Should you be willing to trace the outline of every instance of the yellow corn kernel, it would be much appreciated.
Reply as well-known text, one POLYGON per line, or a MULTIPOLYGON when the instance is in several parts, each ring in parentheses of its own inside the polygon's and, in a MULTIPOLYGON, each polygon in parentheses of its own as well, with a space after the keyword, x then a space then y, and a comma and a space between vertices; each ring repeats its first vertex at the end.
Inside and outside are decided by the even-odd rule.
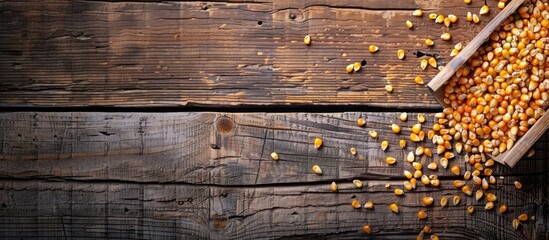
POLYGON ((411 129, 412 132, 418 134, 421 130, 421 126, 422 128, 421 124, 417 123, 419 124, 414 124, 411 129))
POLYGON ((505 213, 507 210, 508 209, 506 205, 501 205, 498 209, 500 213, 505 213))
POLYGON ((453 49, 450 54, 450 57, 454 57, 454 56, 458 55, 459 51, 460 50, 453 49))
POLYGON ((406 190, 411 191, 413 188, 412 184, 408 181, 404 181, 403 185, 406 190))
POLYGON ((446 41, 452 40, 451 39, 451 34, 449 33, 444 33, 441 35, 441 39, 442 39, 446 41))
POLYGON ((353 184, 354 184, 356 188, 362 188, 363 184, 362 181, 361 181, 357 179, 355 179, 354 181, 353 179, 353 184))
POLYGON ((356 199, 354 199, 351 204, 352 208, 357 209, 361 207, 361 203, 356 199))
POLYGON ((443 23, 445 18, 443 15, 438 15, 436 19, 435 18, 435 23, 443 23))
POLYGON ((317 174, 320 175, 322 174, 322 170, 321 169, 318 165, 314 165, 312 168, 312 171, 317 174))
POLYGON ((338 189, 336 182, 333 181, 330 186, 330 189, 332 192, 336 192, 338 189))
POLYGON ((425 118, 423 114, 421 113, 419 113, 417 117, 419 123, 424 123, 425 122, 425 118))
POLYGON ((389 144, 390 143, 386 140, 385 140, 383 141, 382 141, 381 145, 381 149, 384 151, 388 148, 389 144))
POLYGON ((317 137, 317 138, 314 139, 314 147, 315 149, 319 149, 322 145, 323 144, 323 140, 322 139, 317 137))
POLYGON ((429 39, 426 39, 425 42, 426 45, 429 46, 433 46, 434 44, 433 40, 429 39))
POLYGON ((454 187, 459 188, 463 187, 465 184, 466 183, 460 180, 454 180, 453 185, 454 187))
POLYGON ((489 7, 486 5, 485 5, 482 7, 481 8, 479 12, 480 15, 484 15, 488 13, 489 11, 489 7))
POLYGON ((415 79, 415 83, 420 85, 424 84, 424 82, 421 76, 416 76, 415 79))
POLYGON ((437 62, 435 58, 434 57, 430 57, 428 60, 429 65, 433 67, 434 68, 438 67, 437 66, 437 62))
POLYGON ((461 42, 457 43, 454 47, 454 49, 460 51, 461 50, 463 46, 461 42))
POLYGON ((354 64, 350 64, 346 66, 346 72, 348 73, 352 73, 354 69, 354 64))
POLYGON ((432 13, 428 15, 429 19, 434 20, 436 19, 438 15, 434 13, 432 13))
POLYGON ((437 179, 432 179, 430 183, 432 186, 436 187, 440 186, 440 181, 437 177, 437 179))
POLYGON ((416 9, 418 10, 414 10, 412 14, 413 16, 420 17, 423 15, 423 11, 420 9, 416 9))
MULTIPOLYGON (((414 178, 419 178, 423 176, 424 176, 421 170, 415 170, 414 173, 414 178)), ((428 179, 428 178, 426 175, 427 179, 428 179)))
POLYGON ((418 210, 417 216, 419 219, 423 219, 427 218, 427 215, 425 211, 421 210, 419 212, 418 210))
POLYGON ((391 203, 389 206, 389 208, 392 212, 397 213, 399 213, 399 209, 397 204, 395 203, 391 203))
POLYGON ((427 156, 432 157, 432 152, 431 148, 429 148, 425 147, 424 150, 424 154, 427 156))
POLYGON ((422 59, 420 62, 420 66, 422 70, 425 70, 426 69, 428 65, 428 61, 426 59, 422 59))
POLYGON ((454 175, 460 175, 460 167, 456 165, 455 165, 451 167, 450 170, 454 175))
POLYGON ((502 1, 498 2, 497 8, 498 7, 500 9, 504 9, 505 7, 505 2, 500 2, 502 1))
POLYGON ((483 191, 479 189, 479 191, 478 189, 475 193, 475 198, 477 201, 481 199, 484 195, 484 192, 483 191))
POLYGON ((394 190, 394 194, 398 196, 404 195, 404 191, 401 189, 398 188, 394 190))
POLYGON ((467 4, 470 4, 471 2, 471 0, 465 0, 463 1, 467 4))
POLYGON ((443 206, 443 208, 447 206, 448 202, 448 199, 445 197, 441 197, 440 202, 442 208, 443 206))
POLYGON ((456 15, 450 14, 446 17, 449 19, 450 19, 451 23, 456 23, 458 19, 456 15))
POLYGON ((401 128, 400 127, 400 126, 396 124, 392 124, 391 127, 391 128, 393 132, 393 133, 397 134, 400 133, 401 128))
POLYGON ((474 23, 479 23, 480 21, 479 17, 475 14, 473 14, 472 18, 474 23))
POLYGON ((375 45, 370 45, 369 47, 369 51, 372 53, 374 53, 378 51, 379 51, 379 47, 378 47, 375 45))
POLYGON ((520 214, 517 218, 518 220, 523 221, 527 221, 528 219, 528 215, 525 213, 520 214))
POLYGON ((424 205, 428 206, 432 204, 434 200, 433 197, 427 196, 422 197, 422 200, 421 200, 424 205))
POLYGON ((455 157, 455 155, 451 152, 445 152, 444 154, 444 158, 451 159, 455 157))
POLYGON ((487 180, 485 179, 487 178, 484 178, 482 179, 481 188, 485 190, 489 188, 489 184, 487 180))
POLYGON ((399 140, 399 144, 400 148, 404 149, 406 146, 406 141, 404 139, 400 139, 402 140, 399 140))
POLYGON ((466 211, 467 211, 468 214, 472 214, 473 213, 475 209, 474 210, 474 206, 468 206, 466 211))
POLYGON ((385 188, 389 189, 391 186, 389 183, 386 183, 385 186, 385 188))
POLYGON ((407 121, 408 115, 406 112, 404 112, 399 115, 399 119, 404 122, 407 121))
POLYGON ((424 151, 424 148, 420 146, 416 148, 415 153, 415 154, 419 156, 423 155, 424 151))
POLYGON ((275 160, 279 160, 279 157, 277 153, 276 152, 272 152, 271 155, 272 159, 275 160))
POLYGON ((459 195, 454 195, 453 200, 453 205, 455 206, 459 205, 461 198, 459 195))
POLYGON ((355 147, 351 147, 350 149, 350 153, 353 155, 356 155, 357 153, 356 148, 355 147))
POLYGON ((357 119, 357 125, 360 127, 364 127, 366 123, 365 119, 361 117, 357 119))
POLYGON ((490 202, 495 202, 497 200, 497 196, 495 194, 491 193, 486 193, 485 196, 486 200, 490 202))
POLYGON ((412 179, 413 178, 413 174, 409 171, 408 170, 404 170, 404 176, 409 179, 412 179))
POLYGON ((386 163, 390 165, 392 165, 396 163, 396 159, 392 157, 386 157, 386 163))
POLYGON ((413 28, 414 25, 413 24, 411 21, 407 20, 405 23, 406 27, 410 29, 413 28))
POLYGON ((438 167, 437 163, 436 162, 432 162, 428 164, 427 168, 433 171, 435 171, 438 167))
POLYGON ((461 153, 463 148, 463 144, 459 142, 458 141, 455 145, 455 149, 457 153, 461 153))
POLYGON ((520 226, 520 221, 517 219, 513 219, 512 224, 512 226, 515 230, 519 228, 518 227, 520 226))
POLYGON ((444 158, 441 158, 439 161, 440 164, 445 170, 448 166, 448 159, 444 158))
MULTIPOLYGON (((421 182, 425 185, 429 185, 431 181, 430 180, 428 176, 426 175, 422 175, 421 178, 421 182)), ((420 170, 416 170, 416 172, 418 171, 420 170)))
POLYGON ((419 142, 421 141, 420 137, 416 134, 415 133, 411 133, 410 136, 410 140, 414 142, 419 142))
POLYGON ((514 181, 514 185, 516 188, 517 189, 521 189, 522 188, 522 184, 518 181, 514 181))
POLYGON ((429 226, 424 226, 422 230, 424 233, 431 233, 431 230, 429 226))
POLYGON ((362 227, 362 231, 369 234, 370 232, 371 234, 371 227, 369 225, 365 225, 362 227))
POLYGON ((415 170, 422 170, 422 164, 419 162, 413 162, 412 165, 415 170))
POLYGON ((450 27, 451 24, 451 20, 447 17, 445 18, 444 18, 443 22, 446 27, 450 27))
POLYGON ((465 170, 464 176, 464 180, 469 180, 471 177, 471 172, 467 170, 466 172, 465 170))
POLYGON ((362 64, 359 62, 355 62, 353 65, 353 69, 356 73, 357 72, 361 69, 362 64))
POLYGON ((466 16, 466 20, 469 22, 473 21, 473 17, 471 13, 472 12, 468 12, 466 16))
POLYGON ((527 154, 528 159, 529 158, 535 155, 535 150, 534 149, 530 149, 527 154))
POLYGON ((374 203, 371 201, 367 201, 364 206, 364 208, 369 209, 373 209, 374 207, 374 203))
POLYGON ((378 133, 376 131, 372 130, 370 132, 369 130, 369 135, 374 139, 376 139, 378 135, 378 133))
POLYGON ((391 85, 386 85, 385 88, 386 91, 390 93, 393 91, 393 86, 391 85))
POLYGON ((308 35, 307 34, 304 38, 304 44, 306 45, 310 45, 311 43, 311 37, 308 35))
POLYGON ((484 209, 486 210, 490 210, 494 208, 494 202, 487 202, 485 205, 484 209))
POLYGON ((415 158, 415 156, 413 152, 409 152, 406 158, 407 161, 411 163, 414 162, 415 158))

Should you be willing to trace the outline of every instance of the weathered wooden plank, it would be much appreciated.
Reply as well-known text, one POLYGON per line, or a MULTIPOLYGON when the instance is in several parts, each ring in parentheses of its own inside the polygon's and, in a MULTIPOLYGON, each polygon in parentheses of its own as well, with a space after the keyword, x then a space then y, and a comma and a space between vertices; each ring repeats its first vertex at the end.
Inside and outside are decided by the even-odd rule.
POLYGON ((323 0, 293 1, 268 0, 264 1, 194 1, 168 2, 46 1, 7 1, 0 3, 0 43, 0 75, 4 76, 0 84, 0 106, 220 106, 312 104, 323 105, 361 105, 404 108, 409 107, 435 108, 440 107, 424 86, 415 85, 413 78, 419 73, 427 82, 439 70, 431 69, 420 73, 419 61, 412 53, 419 50, 440 54, 439 65, 449 61, 449 52, 457 41, 467 43, 498 11, 495 1, 487 1, 492 10, 488 16, 482 16, 481 24, 472 24, 463 20, 468 11, 476 12, 484 1, 474 1, 470 6, 458 1, 412 1, 356 0, 343 2, 323 0), (456 14, 462 20, 448 28, 427 19, 427 13, 456 14), (364 59, 369 62, 361 72, 349 75, 344 70, 346 64, 364 59), (442 42, 438 36, 447 30, 453 34, 453 41, 442 42), (407 58, 403 61, 396 59, 396 49, 407 49, 407 58), (411 17, 411 11, 417 8, 426 10, 423 18, 411 17), (377 44, 382 50, 374 55, 367 52, 369 44, 377 44), (437 42, 433 48, 428 49, 422 44, 428 36, 437 42), (304 34, 311 34, 313 43, 306 47, 302 42, 304 34), (406 29, 404 23, 409 18, 417 26, 412 30, 406 29), (392 84, 396 89, 391 95, 384 91, 385 84, 392 84))
MULTIPOLYGON (((31 237, 158 238, 234 239, 327 237, 364 238, 359 226, 370 223, 380 239, 407 239, 416 234, 424 224, 431 225, 437 234, 450 238, 479 239, 542 238, 548 234, 547 195, 547 138, 543 137, 536 146, 538 152, 534 158, 521 161, 513 170, 500 166, 495 169, 495 175, 504 177, 490 191, 498 195, 498 204, 508 204, 510 212, 504 215, 481 211, 484 201, 475 202, 450 185, 455 178, 442 170, 436 172, 443 180, 442 186, 437 188, 420 186, 403 197, 393 196, 392 191, 403 183, 402 170, 410 167, 402 161, 406 152, 393 145, 384 153, 378 148, 380 139, 387 139, 392 143, 409 134, 407 127, 415 123, 417 114, 411 114, 399 136, 389 132, 390 122, 397 122, 398 113, 257 113, 239 114, 217 113, 77 113, 16 112, 0 114, 0 238, 31 237), (438 199, 442 196, 452 197, 455 193, 463 196, 463 204, 459 207, 422 207, 419 201, 422 196, 431 195, 438 199), (523 225, 519 231, 511 230, 511 219, 525 211, 536 219, 523 225), (375 211, 354 210, 349 206, 353 196, 363 202, 370 199, 376 203, 375 211), (402 213, 397 215, 389 213, 386 205, 393 201, 400 203, 402 213), (324 145, 319 151, 312 148, 312 139, 317 136, 323 137, 324 145), (415 214, 420 209, 426 209, 431 217, 425 221, 416 220, 415 214), (388 166, 383 162, 386 154, 400 158, 396 166, 388 166), (325 173, 320 176, 311 173, 310 168, 313 164, 321 165, 325 173), (329 192, 328 185, 335 179, 341 188, 338 193, 329 192), (478 211, 471 217, 464 212, 465 205, 475 205, 478 211), (366 186, 358 190, 350 182, 354 178, 362 179, 366 186), (355 124, 360 115, 367 117, 367 127, 361 128, 355 124), (365 134, 373 128, 379 132, 379 140, 374 140, 365 134), (515 180, 521 180, 525 187, 519 191, 512 185, 515 180), (272 150, 279 152, 280 161, 270 160, 272 150), (357 157, 348 153, 349 146, 357 146, 357 157), (391 183, 392 189, 385 189, 384 183, 391 183)), ((428 113, 426 126, 432 123, 432 115, 428 113)), ((464 161, 459 156, 452 163, 458 164, 464 161)), ((426 165, 432 158, 425 158, 421 160, 426 165)), ((413 143, 405 151, 413 150, 413 143)))

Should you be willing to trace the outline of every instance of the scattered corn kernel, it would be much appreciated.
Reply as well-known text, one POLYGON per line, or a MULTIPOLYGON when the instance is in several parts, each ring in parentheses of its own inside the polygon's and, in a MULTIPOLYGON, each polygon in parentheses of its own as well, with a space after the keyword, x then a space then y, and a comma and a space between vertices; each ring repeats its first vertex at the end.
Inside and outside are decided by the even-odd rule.
POLYGON ((346 72, 348 73, 352 73, 354 69, 354 64, 350 64, 346 66, 346 72))
POLYGON ((505 7, 505 2, 500 1, 500 3, 499 1, 497 7, 500 9, 504 9, 505 7))
POLYGON ((314 165, 312 168, 312 171, 317 174, 320 175, 322 174, 322 170, 321 169, 318 165, 314 165))
POLYGON ((481 8, 479 12, 480 15, 484 15, 488 13, 489 11, 489 7, 486 5, 485 5, 482 7, 481 8))
POLYGON ((497 200, 497 196, 495 194, 491 193, 486 193, 485 196, 486 200, 490 202, 495 202, 497 200))
POLYGON ((507 210, 508 209, 506 205, 501 205, 498 210, 499 210, 500 213, 505 213, 507 210))
POLYGON ((440 200, 441 207, 443 207, 443 208, 447 206, 448 202, 448 199, 446 197, 442 197, 440 200))
POLYGON ((485 205, 484 209, 486 210, 490 210, 494 208, 494 202, 487 202, 485 205))
POLYGON ((404 176, 408 178, 408 179, 412 179, 413 178, 413 174, 409 171, 408 170, 404 170, 404 176))
POLYGON ((364 206, 364 208, 369 209, 373 209, 374 207, 374 203, 371 201, 367 201, 364 206))
POLYGON ((390 143, 386 140, 385 140, 381 142, 381 149, 384 151, 388 148, 389 144, 390 143))
POLYGON ((421 113, 419 113, 417 118, 419 123, 424 123, 425 122, 425 118, 423 114, 421 113))
POLYGON ((362 65, 360 62, 355 62, 353 65, 353 69, 356 73, 357 72, 361 69, 362 65))
POLYGON ((484 192, 483 191, 479 189, 479 191, 478 189, 475 193, 475 198, 477 201, 481 199, 484 195, 484 192))
POLYGON ((406 158, 407 161, 411 163, 414 162, 415 158, 415 156, 413 152, 409 152, 406 158))
POLYGON ((463 187, 465 184, 465 182, 460 180, 454 180, 453 185, 454 187, 459 188, 463 187))
POLYGON ((369 225, 365 225, 362 227, 362 231, 369 234, 371 233, 371 227, 369 225))
POLYGON ((418 210, 417 216, 419 219, 423 219, 427 218, 427 215, 425 211, 421 210, 419 212, 418 210))
POLYGON ((413 28, 414 25, 413 24, 411 21, 407 20, 405 23, 406 27, 410 29, 413 28))
POLYGON ((443 15, 438 15, 436 19, 435 18, 435 23, 443 23, 445 18, 443 15))
POLYGON ((338 189, 336 182, 333 181, 330 186, 330 189, 332 192, 336 192, 338 189))
POLYGON ((304 44, 306 45, 310 45, 311 43, 311 37, 308 35, 307 34, 304 38, 304 44))
POLYGON ((406 146, 406 141, 402 139, 400 141, 399 139, 399 144, 400 148, 404 149, 406 146))
POLYGON ((416 148, 415 154, 418 156, 419 156, 423 155, 424 151, 424 148, 420 146, 416 148))
POLYGON ((320 138, 315 138, 314 141, 314 147, 315 149, 319 149, 322 145, 323 144, 323 140, 320 138))
POLYGON ((422 164, 419 162, 413 162, 412 165, 415 170, 422 170, 422 164))
POLYGON ((463 193, 469 196, 472 196, 472 190, 470 186, 468 185, 466 185, 461 188, 461 189, 463 193))
POLYGON ((404 195, 404 191, 401 189, 398 188, 394 190, 394 194, 398 196, 404 195))
POLYGON ((438 236, 433 234, 432 236, 431 234, 431 240, 439 240, 439 237, 438 236))
POLYGON ((387 189, 391 187, 392 186, 388 183, 386 183, 385 185, 385 189, 386 187, 387 189))
POLYGON ((456 165, 455 165, 451 167, 450 170, 454 175, 460 175, 460 167, 456 165))
POLYGON ((456 15, 452 14, 450 14, 446 17, 449 19, 450 19, 451 23, 456 23, 458 19, 456 15))
POLYGON ((432 40, 428 38, 428 39, 425 40, 425 44, 428 46, 433 46, 434 44, 433 40, 432 40))
POLYGON ((459 205, 461 198, 459 195, 455 195, 453 198, 453 205, 455 206, 459 205))
POLYGON ((428 15, 429 19, 434 20, 436 19, 438 15, 434 13, 432 13, 428 15))
POLYGON ((428 206, 432 204, 434 200, 433 197, 427 196, 422 197, 422 200, 421 200, 424 205, 428 206))
POLYGON ((471 0, 465 0, 463 1, 467 4, 470 4, 471 2, 471 0))
POLYGON ((431 233, 431 230, 429 226, 424 226, 422 230, 424 233, 431 233))
POLYGON ((426 59, 422 59, 420 62, 420 66, 422 70, 425 70, 426 69, 428 65, 428 61, 426 59))
POLYGON ((450 27, 451 24, 451 20, 447 17, 445 18, 444 18, 443 22, 446 27, 450 27))
POLYGON ((468 214, 470 214, 474 213, 474 206, 468 206, 466 211, 467 211, 468 214))
POLYGON ((364 127, 366 123, 366 122, 364 118, 361 117, 357 119, 357 123, 359 127, 364 127))
POLYGON ((352 208, 357 209, 361 207, 361 203, 356 199, 354 199, 351 204, 352 208))
POLYGON ((431 67, 436 68, 437 66, 437 62, 435 58, 434 57, 430 57, 428 60, 428 63, 431 67))
POLYGON ((448 159, 444 158, 441 158, 439 161, 440 164, 445 170, 448 166, 448 159))
POLYGON ((405 58, 405 51, 401 49, 397 51, 397 57, 401 60, 405 58))
POLYGON ((391 127, 391 128, 393 132, 393 133, 397 134, 400 133, 401 128, 400 127, 400 126, 396 124, 392 124, 391 127))
POLYGON ((391 203, 389 206, 389 208, 392 212, 397 213, 399 213, 399 209, 397 204, 395 203, 391 203))
POLYGON ((378 133, 376 131, 372 130, 370 132, 369 130, 369 135, 374 139, 376 139, 378 135, 378 133))
POLYGON ((441 39, 446 40, 444 41, 448 41, 451 40, 451 36, 450 33, 444 33, 441 35, 441 39))
POLYGON ((415 79, 415 83, 420 85, 424 84, 424 82, 421 76, 416 76, 415 79))
POLYGON ((436 162, 432 162, 428 164, 427 168, 433 171, 435 171, 438 167, 437 163, 436 162))
POLYGON ((529 158, 535 155, 535 150, 534 149, 530 149, 527 154, 528 159, 529 158))
POLYGON ((516 188, 517 189, 521 189, 522 188, 522 184, 518 181, 514 181, 514 185, 516 188))
MULTIPOLYGON (((427 186, 428 185, 432 182, 431 181, 427 175, 422 175, 421 178, 421 182, 425 185, 427 186)), ((416 170, 417 173, 419 170, 416 170)))
POLYGON ((357 179, 355 179, 354 181, 353 179, 353 184, 354 184, 356 188, 362 188, 363 184, 362 181, 361 181, 357 179))
POLYGON ((351 147, 350 149, 350 153, 353 155, 356 155, 357 153, 356 148, 355 147, 351 147))
POLYGON ((527 221, 528 219, 528 215, 525 213, 520 214, 517 218, 518 220, 523 221, 527 221))
POLYGON ((479 23, 480 21, 479 17, 475 14, 473 14, 472 18, 474 23, 479 23))
POLYGON ((416 9, 418 10, 414 10, 412 14, 413 16, 420 17, 423 15, 423 11, 420 9, 416 9))
POLYGON ((271 155, 272 159, 275 160, 279 160, 279 157, 277 153, 276 152, 272 152, 271 155))
POLYGON ((466 20, 469 22, 473 21, 473 17, 471 13, 472 12, 468 12, 466 16, 466 20))
POLYGON ((379 47, 378 47, 375 45, 370 45, 369 47, 369 51, 372 53, 374 53, 378 51, 379 51, 379 47))
POLYGON ((393 86, 391 85, 386 85, 385 88, 387 92, 391 93, 393 90, 393 86))

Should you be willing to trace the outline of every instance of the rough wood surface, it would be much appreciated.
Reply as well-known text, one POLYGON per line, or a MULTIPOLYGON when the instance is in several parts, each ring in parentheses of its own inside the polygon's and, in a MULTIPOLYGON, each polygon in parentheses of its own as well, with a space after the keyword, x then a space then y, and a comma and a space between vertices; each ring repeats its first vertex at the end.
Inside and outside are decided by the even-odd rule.
MULTIPOLYGON (((402 170, 411 168, 403 159, 406 152, 414 149, 417 144, 410 144, 405 151, 391 145, 385 154, 379 148, 380 139, 387 139, 393 144, 409 135, 408 128, 417 120, 414 113, 403 126, 402 135, 390 133, 389 124, 397 121, 398 113, 345 113, 305 114, 291 113, 269 114, 176 113, 58 113, 19 112, 0 114, 0 238, 39 237, 139 238, 166 239, 246 239, 269 238, 301 239, 313 237, 358 239, 366 237, 359 229, 364 223, 370 224, 377 239, 411 239, 423 225, 430 225, 442 239, 546 239, 549 235, 547 152, 542 150, 548 147, 547 136, 537 143, 538 155, 520 162, 512 169, 502 166, 495 167, 495 175, 504 177, 491 190, 498 195, 498 204, 507 204, 511 211, 504 215, 483 211, 484 202, 467 198, 452 186, 453 176, 441 170, 437 173, 443 182, 440 188, 421 187, 398 198, 391 192, 403 182, 402 170), (441 208, 437 200, 442 196, 449 196, 460 195, 464 198, 460 206, 441 208), (375 201, 375 210, 354 210, 349 206, 353 198, 375 201), (535 217, 516 231, 511 228, 511 220, 523 211, 535 217), (435 196, 436 207, 422 207, 418 201, 425 195, 435 196), (402 212, 398 215, 389 212, 386 205, 393 201, 399 203, 402 212), (324 147, 317 151, 312 146, 312 139, 318 136, 324 138, 324 147), (396 156, 399 161, 395 166, 388 166, 383 162, 386 155, 396 156), (314 163, 320 165, 325 173, 321 177, 310 172, 310 168, 314 163), (428 211, 429 218, 420 222, 415 215, 420 208, 428 211), (341 188, 338 193, 329 192, 328 185, 335 179, 341 188), (351 184, 351 179, 362 179, 366 186, 358 190, 351 184), (360 115, 367 117, 367 127, 361 128, 355 124, 360 115), (471 217, 465 213, 465 205, 476 205, 477 211, 471 217), (366 135, 371 128, 379 131, 379 140, 374 140, 366 135), (280 161, 270 160, 271 151, 279 152, 280 161), (512 184, 519 179, 525 187, 517 191, 512 184), (348 150, 352 145, 358 148, 357 156, 351 155, 348 150), (393 184, 391 189, 384 188, 385 183, 393 184)), ((467 167, 459 156, 450 163, 467 167)), ((425 165, 433 159, 426 157, 421 160, 425 165)), ((433 115, 427 115, 428 126, 433 115)))
POLYGON ((418 50, 439 54, 439 64, 444 65, 449 59, 450 49, 458 42, 468 43, 498 12, 495 1, 487 1, 492 11, 486 16, 481 16, 481 24, 474 24, 464 21, 467 11, 476 12, 484 2, 475 0, 470 6, 461 1, 363 0, 341 1, 315 0, 299 1, 266 0, 262 1, 126 1, 119 2, 99 1, 3 1, 0 5, 0 76, 0 106, 124 106, 177 106, 312 105, 358 105, 406 108, 439 108, 438 104, 425 87, 414 83, 413 78, 419 74, 427 81, 439 71, 432 68, 421 72, 419 61, 412 53, 418 50), (440 14, 455 14, 461 19, 449 28, 428 19, 427 15, 434 12, 440 14), (345 65, 365 58, 368 63, 360 73, 346 74, 345 65), (396 49, 405 49, 408 55, 404 61, 397 60, 396 49), (438 37, 444 32, 451 32, 453 40, 445 43, 438 37), (377 44, 382 50, 371 55, 366 48, 371 44, 377 44), (422 18, 411 17, 411 11, 422 8, 425 14, 422 18), (427 48, 423 43, 427 37, 435 39, 435 47, 427 48), (306 33, 312 36, 312 46, 305 46, 302 42, 306 33), (385 84, 392 84, 396 90, 390 95, 384 90, 385 84), (415 23, 415 28, 409 31, 404 24, 408 19, 415 23))

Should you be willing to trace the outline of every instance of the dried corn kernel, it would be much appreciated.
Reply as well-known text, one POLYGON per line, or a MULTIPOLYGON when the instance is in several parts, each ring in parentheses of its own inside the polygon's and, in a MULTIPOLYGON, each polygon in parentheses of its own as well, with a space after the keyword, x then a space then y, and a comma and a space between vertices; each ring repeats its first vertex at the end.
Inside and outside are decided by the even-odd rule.
POLYGON ((414 10, 412 14, 413 16, 420 17, 423 15, 423 11, 420 9, 416 9, 418 10, 414 10))
POLYGON ((466 211, 467 211, 468 214, 472 214, 473 213, 475 209, 474 210, 474 206, 468 206, 466 211))
POLYGON ((332 192, 336 192, 338 189, 336 182, 333 181, 330 186, 330 189, 332 192))
POLYGON ((394 190, 394 194, 398 196, 404 195, 404 191, 401 189, 398 188, 394 190))
POLYGON ((393 124, 392 123, 391 128, 393 132, 393 133, 397 134, 400 133, 401 128, 397 124, 393 124))
POLYGON ((352 73, 354 69, 354 64, 350 64, 346 66, 346 72, 348 73, 352 73))
POLYGON ((428 60, 429 65, 433 67, 434 68, 438 67, 437 66, 437 62, 435 58, 434 57, 430 57, 428 60))
POLYGON ((459 205, 461 198, 459 195, 455 195, 453 198, 453 205, 455 206, 459 205))
POLYGON ((311 43, 311 37, 308 35, 307 34, 304 38, 304 44, 306 45, 310 45, 311 43))
POLYGON ((501 205, 498 209, 499 212, 501 213, 505 213, 507 210, 507 206, 505 205, 501 205))
POLYGON ((390 93, 393 92, 393 86, 391 85, 386 85, 385 88, 386 91, 390 93))
POLYGON ((407 121, 408 116, 406 112, 404 112, 400 114, 399 119, 404 122, 407 121))
POLYGON ((426 59, 422 59, 420 62, 420 66, 422 70, 425 70, 427 68, 428 62, 426 59))
POLYGON ((481 8, 479 12, 480 15, 484 15, 488 13, 489 11, 489 7, 486 5, 485 5, 482 7, 481 8))
POLYGON ((317 149, 318 149, 322 146, 323 142, 321 138, 315 138, 314 141, 314 148, 317 149))
POLYGON ((378 51, 379 51, 379 47, 378 47, 375 45, 370 45, 369 48, 369 52, 374 53, 378 51))
POLYGON ((463 1, 467 4, 470 4, 471 2, 471 0, 465 0, 463 1))
POLYGON ((406 158, 407 161, 411 163, 414 162, 415 158, 415 156, 413 152, 409 152, 406 158))
POLYGON ((486 210, 490 210, 494 208, 494 203, 492 202, 487 202, 485 205, 484 209, 486 210))
POLYGON ((352 208, 357 209, 361 207, 361 203, 356 199, 354 199, 351 204, 352 208))
POLYGON ((400 141, 399 139, 399 144, 400 148, 404 149, 406 146, 406 141, 402 139, 400 141))
POLYGON ((361 69, 362 64, 359 62, 355 62, 353 65, 353 69, 356 73, 357 72, 361 69))
POLYGON ((429 196, 425 196, 421 198, 423 199, 421 200, 424 205, 428 206, 432 204, 434 199, 432 199, 434 198, 429 196))
POLYGON ((275 160, 279 160, 279 157, 277 153, 276 152, 272 152, 271 155, 272 159, 275 160))
POLYGON ((419 219, 423 219, 427 218, 427 215, 425 211, 421 210, 419 212, 418 210, 417 216, 419 219))
POLYGON ((381 145, 381 149, 384 151, 388 148, 389 144, 390 143, 386 140, 385 140, 383 141, 382 141, 381 145))
POLYGON ((389 206, 389 208, 392 212, 397 213, 399 213, 399 209, 397 204, 395 203, 391 203, 389 206))
MULTIPOLYGON (((407 20, 405 23, 406 27, 410 29, 413 28, 414 25, 413 24, 411 21, 407 20)), ((403 58, 398 57, 401 59, 403 58)))
POLYGON ((448 199, 446 197, 442 197, 440 200, 441 207, 443 207, 443 208, 447 206, 448 202, 448 199))
POLYGON ((473 17, 471 13, 472 12, 468 12, 466 16, 466 20, 469 22, 473 21, 473 17))
POLYGON ((435 171, 438 167, 437 163, 436 162, 432 162, 428 164, 427 168, 433 171, 435 171))
POLYGON ((392 157, 386 157, 386 163, 390 165, 392 165, 396 163, 396 159, 392 157))
POLYGON ((433 40, 429 39, 426 39, 425 42, 426 45, 429 46, 433 46, 434 44, 433 40))
POLYGON ((475 14, 473 14, 472 18, 474 23, 479 23, 480 21, 479 17, 475 14))
POLYGON ((451 23, 456 23, 458 19, 456 15, 450 14, 446 17, 449 19, 450 19, 451 23))
POLYGON ((516 188, 517 189, 521 189, 522 188, 522 184, 518 181, 514 181, 514 185, 516 188))
POLYGON ((371 233, 371 227, 369 225, 365 225, 362 227, 362 231, 369 234, 371 233))
POLYGON ((438 15, 434 13, 432 13, 428 15, 429 19, 434 20, 436 19, 438 15))
POLYGON ((318 165, 314 165, 312 168, 312 171, 317 174, 320 175, 322 174, 322 170, 321 169, 318 165))
POLYGON ((372 130, 370 132, 369 130, 369 135, 374 139, 376 139, 378 135, 378 133, 376 131, 372 130))
POLYGON ((357 125, 360 127, 364 127, 366 123, 365 119, 361 117, 357 119, 357 125))
POLYGON ((444 33, 441 35, 441 39, 447 41, 451 40, 451 34, 449 33, 444 33))
POLYGON ((420 77, 422 76, 416 76, 415 79, 415 83, 420 85, 424 84, 424 82, 422 78, 420 77))
POLYGON ((350 148, 350 152, 352 155, 356 155, 357 153, 356 148, 352 147, 350 148))
POLYGON ((364 206, 364 208, 369 209, 373 209, 374 207, 374 203, 371 201, 367 201, 364 206))
POLYGON ((353 184, 354 184, 356 188, 362 188, 363 184, 362 181, 361 181, 357 179, 355 179, 354 181, 353 179, 353 184))
POLYGON ((421 113, 419 113, 417 118, 419 123, 424 123, 425 122, 425 118, 423 114, 421 113))
POLYGON ((518 220, 523 221, 527 221, 528 219, 528 215, 525 213, 520 214, 517 218, 518 220))

